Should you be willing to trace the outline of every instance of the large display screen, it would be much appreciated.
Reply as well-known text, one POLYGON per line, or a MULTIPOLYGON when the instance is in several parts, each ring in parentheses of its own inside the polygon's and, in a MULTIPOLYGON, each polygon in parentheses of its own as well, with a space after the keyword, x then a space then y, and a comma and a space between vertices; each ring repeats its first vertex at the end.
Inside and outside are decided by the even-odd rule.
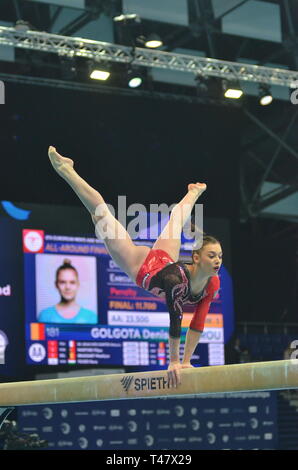
MULTIPOLYGON (((68 365, 109 365, 163 367, 167 364, 169 316, 164 300, 151 294, 135 285, 126 274, 122 272, 111 258, 100 240, 88 238, 51 235, 39 230, 23 230, 23 241, 25 276, 26 334, 27 364, 68 365)), ((194 359, 201 365, 224 364, 224 327, 222 307, 222 297, 225 293, 222 288, 212 303, 202 338, 194 359)), ((186 330, 191 320, 193 309, 186 306, 183 317, 181 349, 183 346, 186 330)), ((189 252, 181 250, 181 257, 189 257, 189 252)), ((224 277, 224 268, 219 276, 224 277)))
MULTIPOLYGON (((145 370, 166 368, 168 360, 168 338, 169 316, 164 300, 136 286, 119 268, 108 254, 102 241, 96 238, 87 212, 76 207, 18 204, 2 201, 0 205, 0 377, 28 377, 37 372, 64 371, 75 368, 112 367, 125 367, 131 370, 145 370)), ((229 224, 226 219, 205 219, 204 224, 207 233, 215 234, 221 241, 224 253, 223 264, 219 273, 221 288, 217 297, 211 305, 209 314, 206 319, 205 329, 192 360, 194 365, 211 365, 224 363, 224 344, 230 339, 234 328, 233 297, 229 243, 229 224)), ((192 316, 191 307, 184 309, 181 342, 181 356, 183 351, 186 332, 192 316)), ((182 241, 181 261, 191 262, 189 244, 182 241)), ((136 241, 136 243, 151 246, 152 240, 136 241)))

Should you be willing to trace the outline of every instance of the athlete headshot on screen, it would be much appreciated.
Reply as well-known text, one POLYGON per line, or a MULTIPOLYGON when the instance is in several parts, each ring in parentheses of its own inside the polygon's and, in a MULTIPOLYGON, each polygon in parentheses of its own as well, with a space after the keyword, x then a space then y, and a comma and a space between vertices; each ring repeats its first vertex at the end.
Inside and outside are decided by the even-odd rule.
POLYGON ((57 270, 55 284, 60 296, 60 302, 53 306, 42 310, 38 318, 38 322, 51 323, 69 323, 92 324, 97 324, 97 315, 96 313, 81 306, 76 302, 76 297, 80 287, 79 277, 77 269, 72 265, 70 260, 65 259, 63 264, 57 270))

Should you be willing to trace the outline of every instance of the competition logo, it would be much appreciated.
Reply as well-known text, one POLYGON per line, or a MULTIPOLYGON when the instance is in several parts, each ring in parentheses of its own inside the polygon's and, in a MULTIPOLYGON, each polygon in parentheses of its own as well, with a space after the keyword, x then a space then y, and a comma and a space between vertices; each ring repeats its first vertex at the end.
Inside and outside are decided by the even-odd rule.
POLYGON ((30 230, 26 229, 24 230, 23 231, 23 251, 26 253, 42 253, 44 249, 44 231, 40 230, 30 230))
POLYGON ((125 392, 128 392, 132 387, 134 391, 142 391, 161 390, 168 389, 169 385, 167 380, 164 376, 157 377, 139 378, 135 378, 132 376, 124 376, 120 382, 125 392))

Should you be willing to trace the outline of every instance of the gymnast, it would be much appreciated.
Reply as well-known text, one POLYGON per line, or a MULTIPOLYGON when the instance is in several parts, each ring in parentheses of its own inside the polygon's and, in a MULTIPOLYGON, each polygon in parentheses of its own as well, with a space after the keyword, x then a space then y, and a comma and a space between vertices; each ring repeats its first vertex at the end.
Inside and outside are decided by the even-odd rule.
POLYGON ((217 274, 222 262, 222 251, 218 239, 204 234, 202 246, 192 251, 192 264, 186 264, 178 261, 181 242, 181 233, 184 226, 190 217, 192 209, 200 195, 206 190, 206 184, 202 183, 189 184, 187 193, 184 197, 173 209, 169 220, 152 248, 135 245, 127 231, 112 214, 100 193, 83 180, 74 169, 74 164, 71 159, 61 156, 54 147, 50 146, 48 152, 51 163, 58 174, 70 185, 91 215, 98 237, 103 239, 107 250, 116 263, 138 286, 143 288, 155 295, 165 297, 170 317, 169 340, 169 350, 170 360, 167 373, 169 386, 174 387, 181 383, 180 369, 192 367, 190 360, 203 332, 205 319, 212 301, 215 297, 220 286, 219 278, 217 274), (197 304, 187 333, 183 358, 181 364, 179 354, 181 327, 184 303, 197 304))

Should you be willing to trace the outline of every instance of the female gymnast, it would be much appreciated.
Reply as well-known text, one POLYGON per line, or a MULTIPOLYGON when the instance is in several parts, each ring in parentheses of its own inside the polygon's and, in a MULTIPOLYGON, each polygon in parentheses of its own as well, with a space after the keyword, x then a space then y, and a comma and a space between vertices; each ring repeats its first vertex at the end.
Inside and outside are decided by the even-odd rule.
POLYGON ((48 152, 51 163, 56 171, 72 188, 90 213, 96 228, 96 234, 103 239, 108 252, 120 268, 139 286, 147 290, 153 294, 165 297, 170 316, 169 343, 170 362, 168 368, 168 382, 170 387, 176 387, 181 383, 180 370, 191 367, 190 359, 198 343, 204 327, 204 322, 211 303, 220 287, 219 279, 217 274, 222 262, 222 252, 220 242, 211 236, 203 236, 203 245, 192 252, 192 264, 186 264, 178 261, 181 242, 177 234, 181 232, 197 200, 206 189, 206 184, 202 183, 189 184, 187 193, 184 197, 173 209, 168 222, 152 248, 145 246, 136 246, 123 226, 113 216, 100 193, 94 189, 78 175, 74 168, 72 159, 61 156, 54 147, 50 146, 48 152), (179 352, 181 327, 183 308, 185 303, 197 304, 190 326, 187 332, 183 359, 181 364, 179 352))

